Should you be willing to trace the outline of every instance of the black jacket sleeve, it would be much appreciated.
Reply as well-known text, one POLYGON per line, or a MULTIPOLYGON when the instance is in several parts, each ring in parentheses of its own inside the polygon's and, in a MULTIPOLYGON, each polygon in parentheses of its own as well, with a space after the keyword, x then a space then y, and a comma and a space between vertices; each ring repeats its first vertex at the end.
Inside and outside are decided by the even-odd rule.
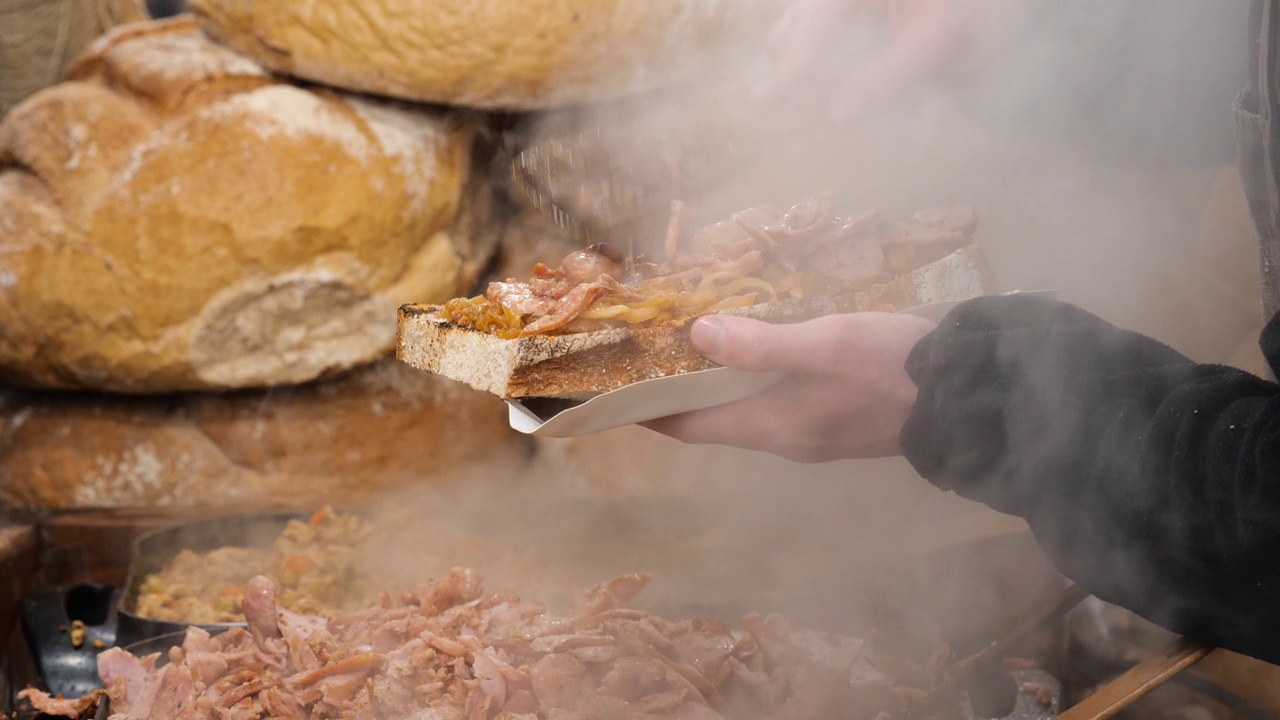
MULTIPOLYGON (((982 297, 958 306, 912 351, 906 368, 919 387, 919 397, 902 433, 903 452, 919 473, 939 487, 1026 519, 1040 544, 1064 574, 1104 600, 1123 606, 1173 631, 1280 664, 1280 386, 1233 368, 1195 363, 1154 339, 1117 328, 1078 308, 1042 297, 982 297)), ((1280 362, 1280 319, 1277 315, 1262 334, 1262 347, 1272 368, 1280 362)))

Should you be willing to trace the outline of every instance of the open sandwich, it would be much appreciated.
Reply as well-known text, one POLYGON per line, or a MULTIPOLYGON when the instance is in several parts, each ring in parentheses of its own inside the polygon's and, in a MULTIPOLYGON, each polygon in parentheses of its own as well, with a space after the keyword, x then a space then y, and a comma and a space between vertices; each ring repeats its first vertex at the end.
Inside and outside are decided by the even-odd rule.
POLYGON ((775 322, 798 322, 837 312, 898 311, 929 303, 973 297, 987 292, 987 273, 974 237, 977 215, 967 207, 930 208, 902 221, 874 211, 841 217, 833 212, 829 196, 818 196, 785 210, 760 206, 738 213, 728 220, 690 233, 681 228, 682 205, 675 203, 661 258, 639 257, 631 264, 614 245, 593 245, 564 258, 559 267, 535 266, 529 279, 492 282, 482 296, 455 299, 443 305, 404 305, 399 312, 398 358, 412 366, 462 382, 505 399, 536 398, 583 400, 636 382, 717 367, 692 347, 688 328, 695 318, 719 312, 775 322))

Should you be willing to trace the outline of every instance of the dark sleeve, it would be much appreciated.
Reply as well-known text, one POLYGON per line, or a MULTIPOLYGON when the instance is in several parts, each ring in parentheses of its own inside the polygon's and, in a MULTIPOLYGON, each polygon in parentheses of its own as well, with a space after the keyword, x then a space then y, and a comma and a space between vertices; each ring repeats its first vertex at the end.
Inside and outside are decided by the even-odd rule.
MULTIPOLYGON (((924 477, 939 487, 1027 520, 1037 540, 1063 573, 1104 600, 1123 606, 1173 631, 1273 662, 1280 662, 1280 386, 1236 369, 1196 363, 1153 339, 1115 327, 1078 308, 1052 300, 1027 296, 982 298, 959 305, 913 351, 906 366, 920 393, 901 437, 905 456, 924 477)), ((1280 319, 1277 315, 1263 333, 1262 346, 1273 368, 1280 357, 1280 319)))

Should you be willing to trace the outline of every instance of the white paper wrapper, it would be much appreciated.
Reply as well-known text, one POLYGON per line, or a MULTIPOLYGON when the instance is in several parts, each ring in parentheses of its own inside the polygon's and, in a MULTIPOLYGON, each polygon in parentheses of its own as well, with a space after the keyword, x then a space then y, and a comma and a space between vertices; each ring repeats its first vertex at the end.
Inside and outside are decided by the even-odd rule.
MULTIPOLYGON (((781 373, 753 373, 727 368, 715 368, 702 371, 653 379, 632 384, 579 403, 507 399, 510 426, 522 433, 541 437, 566 438, 584 435, 741 400, 761 391, 781 378, 781 373)), ((962 300, 926 304, 901 311, 938 322, 962 300)), ((1005 293, 1057 297, 1056 290, 1005 293)))

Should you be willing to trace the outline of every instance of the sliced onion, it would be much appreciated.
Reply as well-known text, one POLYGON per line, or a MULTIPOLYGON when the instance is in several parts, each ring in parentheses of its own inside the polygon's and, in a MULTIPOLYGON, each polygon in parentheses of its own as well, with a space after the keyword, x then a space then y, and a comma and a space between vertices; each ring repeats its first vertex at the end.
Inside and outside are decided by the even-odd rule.
POLYGON ((730 296, 742 294, 745 291, 756 291, 763 294, 768 297, 770 302, 777 301, 777 294, 772 285, 763 279, 751 277, 742 277, 725 285, 721 290, 722 296, 730 296))
POLYGON ((708 312, 718 312, 724 310, 752 306, 756 304, 756 296, 753 292, 747 294, 726 298, 714 304, 707 309, 708 312))
POLYGON ((726 282, 742 278, 742 274, 731 271, 725 271, 723 270, 710 273, 702 278, 696 289, 700 291, 711 287, 718 282, 726 282))
POLYGON ((661 309, 655 306, 633 308, 626 316, 626 321, 630 324, 636 324, 646 322, 652 320, 657 317, 662 313, 661 309))
POLYGON ((633 309, 627 305, 603 304, 590 307, 579 315, 578 317, 585 319, 601 320, 606 319, 615 319, 625 315, 633 309))

